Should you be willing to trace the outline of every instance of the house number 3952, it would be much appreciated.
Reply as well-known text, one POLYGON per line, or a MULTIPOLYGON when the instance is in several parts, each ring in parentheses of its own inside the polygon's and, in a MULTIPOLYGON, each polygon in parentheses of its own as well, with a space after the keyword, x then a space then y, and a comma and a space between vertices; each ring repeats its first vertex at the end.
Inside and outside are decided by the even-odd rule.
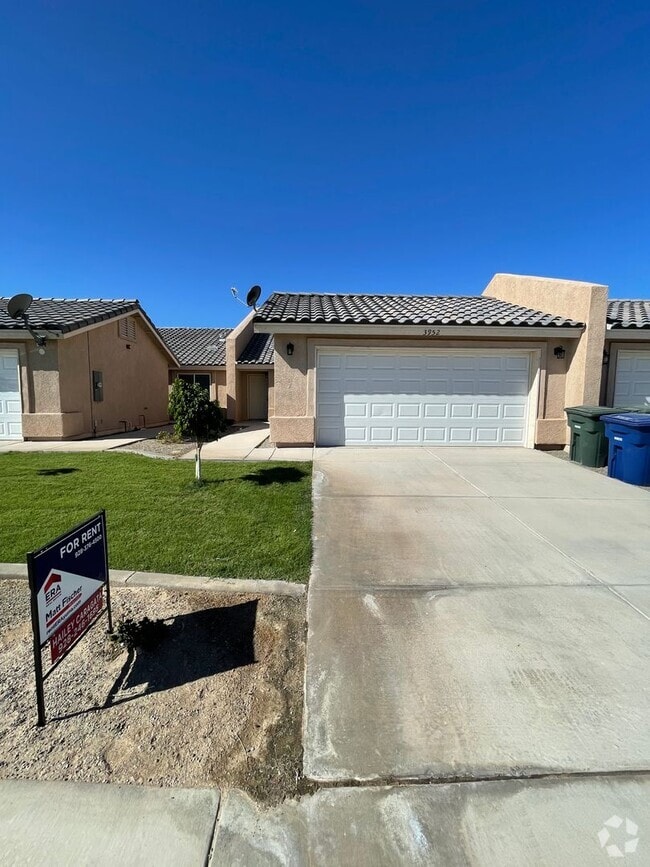
POLYGON ((424 336, 433 336, 431 337, 439 336, 441 332, 440 329, 434 329, 426 328, 428 329, 424 329, 424 336))

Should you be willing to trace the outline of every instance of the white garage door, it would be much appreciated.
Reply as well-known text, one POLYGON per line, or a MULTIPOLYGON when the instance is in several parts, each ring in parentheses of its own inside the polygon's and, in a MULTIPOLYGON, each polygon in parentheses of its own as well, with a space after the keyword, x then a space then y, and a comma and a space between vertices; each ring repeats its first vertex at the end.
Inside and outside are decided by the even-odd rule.
POLYGON ((0 349, 0 439, 18 439, 22 437, 22 417, 19 378, 18 351, 13 349, 0 349))
POLYGON ((419 354, 393 351, 322 351, 318 352, 316 389, 317 395, 316 440, 318 445, 388 446, 421 445, 441 445, 527 446, 529 394, 529 355, 525 353, 497 354, 464 352, 419 354))
POLYGON ((618 353, 613 404, 624 406, 634 406, 646 404, 650 404, 650 350, 620 350, 618 353))

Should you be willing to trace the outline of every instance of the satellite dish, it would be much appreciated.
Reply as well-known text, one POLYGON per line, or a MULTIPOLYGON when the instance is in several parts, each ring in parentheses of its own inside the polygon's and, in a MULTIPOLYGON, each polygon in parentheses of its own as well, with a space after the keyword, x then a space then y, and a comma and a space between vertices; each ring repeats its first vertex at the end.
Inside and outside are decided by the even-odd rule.
POLYGON ((246 297, 246 302, 247 306, 252 307, 256 309, 256 305, 261 295, 261 287, 258 285, 253 285, 249 291, 246 297))
POLYGON ((15 295, 10 299, 7 305, 7 311, 10 317, 14 319, 23 319, 34 298, 30 294, 24 293, 15 295))

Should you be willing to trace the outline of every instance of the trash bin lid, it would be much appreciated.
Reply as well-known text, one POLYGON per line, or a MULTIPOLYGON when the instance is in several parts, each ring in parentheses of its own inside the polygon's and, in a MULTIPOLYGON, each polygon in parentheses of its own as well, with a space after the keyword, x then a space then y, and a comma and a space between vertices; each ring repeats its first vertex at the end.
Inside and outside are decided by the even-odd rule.
POLYGON ((642 412, 625 413, 609 414, 602 417, 605 423, 621 424, 627 426, 641 428, 650 428, 650 415, 642 412))
POLYGON ((583 406, 568 407, 564 408, 566 413, 572 413, 590 418, 597 419, 608 414, 616 414, 629 409, 628 407, 621 407, 615 408, 602 406, 581 405, 583 406))

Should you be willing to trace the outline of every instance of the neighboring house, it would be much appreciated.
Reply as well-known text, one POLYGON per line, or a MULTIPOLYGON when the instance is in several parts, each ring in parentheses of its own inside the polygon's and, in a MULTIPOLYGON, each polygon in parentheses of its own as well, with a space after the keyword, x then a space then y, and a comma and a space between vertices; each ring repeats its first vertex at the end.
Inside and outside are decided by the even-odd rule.
POLYGON ((0 298, 0 439, 62 439, 79 438, 162 424, 168 422, 168 368, 177 365, 176 359, 136 300, 70 299, 34 299, 29 309, 30 325, 46 342, 40 349, 22 323, 11 318, 6 311, 7 298, 0 298))
POLYGON ((604 357, 605 367, 601 393, 603 401, 608 405, 635 406, 639 404, 650 405, 650 300, 612 300, 608 302, 604 357))
POLYGON ((176 327, 178 328, 160 328, 159 332, 178 360, 178 366, 170 369, 170 385, 176 377, 204 386, 209 392, 212 400, 218 400, 221 406, 225 406, 227 397, 226 384, 226 340, 232 329, 224 328, 176 327))
POLYGON ((160 328, 160 334, 177 357, 179 365, 170 369, 170 381, 177 377, 202 384, 210 390, 211 398, 225 408, 228 419, 232 421, 257 420, 266 420, 273 405, 273 339, 271 335, 255 334, 253 330, 252 313, 234 329, 220 328, 160 328))

